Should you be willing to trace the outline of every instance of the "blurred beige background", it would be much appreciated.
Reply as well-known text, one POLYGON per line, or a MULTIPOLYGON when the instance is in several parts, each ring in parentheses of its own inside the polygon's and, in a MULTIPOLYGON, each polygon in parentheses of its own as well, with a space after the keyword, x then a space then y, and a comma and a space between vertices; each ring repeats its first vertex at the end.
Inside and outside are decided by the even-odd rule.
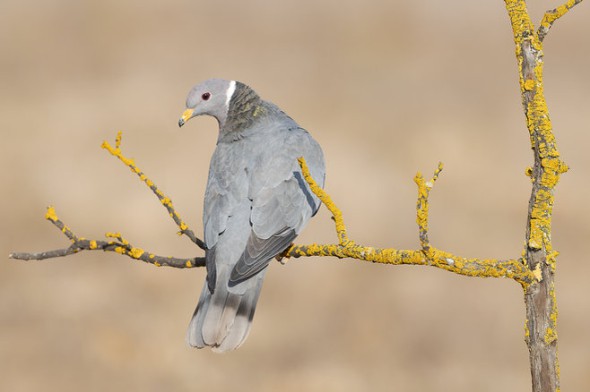
MULTIPOLYGON (((120 231, 135 245, 164 255, 193 256, 197 251, 187 239, 176 236, 176 228, 152 194, 126 168, 100 148, 102 140, 114 140, 117 130, 124 130, 123 150, 173 199, 180 213, 200 234, 201 206, 209 160, 217 133, 214 119, 196 119, 180 130, 176 126, 187 92, 195 82, 214 76, 242 80, 287 111, 322 143, 328 163, 327 189, 344 212, 351 236, 360 243, 401 248, 417 248, 414 175, 417 170, 430 174, 440 159, 446 167, 431 197, 431 240, 436 246, 469 257, 518 257, 522 249, 530 184, 523 171, 533 161, 520 101, 511 31, 502 1, 264 1, 79 1, 3 0, 0 6, 0 107, 2 208, 0 278, 0 391, 198 391, 388 391, 530 391, 527 349, 523 341, 524 310, 521 287, 509 280, 471 279, 428 268, 382 266, 337 259, 307 259, 271 265, 249 339, 241 349, 225 356, 187 348, 183 337, 203 282, 204 270, 159 269, 110 253, 88 253, 46 262, 18 262, 5 258, 11 250, 40 251, 69 245, 63 235, 43 219, 46 205, 54 205, 60 217, 81 236, 100 239, 105 231, 120 231)), ((553 240, 560 255, 557 279, 562 390, 590 391, 590 269, 586 246, 590 233, 590 159, 588 155, 590 108, 590 4, 582 3, 555 26, 546 39, 546 93, 561 153, 571 168, 557 188, 553 240)), ((328 213, 321 211, 299 242, 329 242, 335 239, 328 213)), ((531 10, 536 21, 558 2, 538 1, 531 10)))

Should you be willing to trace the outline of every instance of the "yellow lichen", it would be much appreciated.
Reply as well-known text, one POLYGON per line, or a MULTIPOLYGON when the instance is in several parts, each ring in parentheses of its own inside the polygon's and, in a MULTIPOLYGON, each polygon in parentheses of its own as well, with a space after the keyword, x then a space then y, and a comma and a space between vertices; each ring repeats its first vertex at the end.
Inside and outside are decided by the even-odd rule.
POLYGON ((301 168, 303 177, 309 185, 312 192, 320 198, 327 208, 333 215, 337 234, 339 239, 339 243, 343 244, 347 242, 348 240, 346 232, 346 227, 343 220, 341 211, 336 206, 329 196, 322 188, 317 185, 316 181, 312 177, 304 158, 300 157, 298 161, 301 168))
POLYGON ((520 260, 511 260, 501 261, 493 259, 482 260, 478 259, 466 259, 438 249, 431 247, 427 251, 386 249, 362 246, 350 241, 346 245, 336 244, 322 245, 314 244, 303 246, 292 246, 287 252, 287 256, 299 257, 304 256, 335 256, 341 258, 345 257, 364 260, 377 263, 400 265, 430 265, 467 276, 490 277, 506 277, 514 279, 525 286, 534 279, 533 275, 520 260))
MULTIPOLYGON (((102 144, 102 148, 106 149, 109 153, 117 158, 130 168, 131 171, 137 174, 141 181, 143 181, 157 196, 162 204, 166 207, 169 212, 170 217, 172 217, 179 226, 182 234, 186 233, 189 229, 187 225, 183 223, 179 216, 175 211, 171 200, 161 191, 157 187, 135 164, 133 160, 123 155, 120 148, 122 136, 122 132, 119 131, 117 135, 114 149, 106 140, 102 144)), ((117 238, 126 245, 129 243, 118 236, 117 238)), ((194 235, 190 236, 194 241, 194 235)))
POLYGON ((122 138, 122 131, 118 131, 116 138, 115 143, 116 148, 119 149, 121 144, 122 138))
POLYGON ((541 282, 543 278, 542 277, 542 272, 541 268, 540 263, 537 263, 536 267, 534 268, 533 273, 535 277, 538 282, 541 282))
POLYGON ((191 268, 193 266, 191 260, 187 260, 185 264, 185 265, 187 268, 191 268))
POLYGON ((558 7, 552 11, 546 12, 540 24, 541 27, 547 31, 555 21, 564 15, 576 4, 576 0, 568 0, 566 3, 558 7))
POLYGON ((555 272, 556 268, 556 261, 557 257, 559 254, 560 253, 556 251, 552 251, 547 255, 546 260, 546 264, 550 266, 552 272, 555 272))
POLYGON ((550 288, 549 297, 550 295, 551 303, 551 308, 550 319, 552 326, 552 327, 555 331, 557 328, 557 321, 558 315, 557 302, 555 293, 555 289, 554 282, 552 282, 550 288))
POLYGON ((56 222, 58 219, 56 212, 53 206, 49 206, 47 209, 45 216, 45 219, 50 220, 54 222, 56 222))
POLYGON ((132 247, 131 250, 130 249, 128 253, 132 258, 137 259, 138 259, 143 255, 144 251, 143 249, 132 247))
POLYGON ((553 328, 549 327, 548 327, 545 334, 544 339, 544 340, 546 344, 550 344, 557 340, 557 336, 556 332, 553 328))
POLYGON ((531 79, 529 79, 524 82, 523 86, 525 90, 532 90, 536 87, 536 83, 535 80, 531 79))
MULTIPOLYGON (((536 279, 533 274, 520 259, 500 261, 495 259, 466 259, 437 249, 425 243, 422 250, 408 250, 382 249, 358 245, 347 237, 346 231, 341 212, 323 190, 317 186, 309 174, 308 169, 303 158, 299 158, 299 162, 305 179, 312 190, 328 208, 333 215, 335 221, 339 240, 338 244, 293 246, 286 251, 285 257, 318 256, 330 256, 359 259, 377 263, 394 264, 430 265, 460 274, 469 276, 492 277, 506 277, 514 279, 526 287, 536 279)), ((418 187, 417 222, 421 232, 426 233, 428 224, 428 194, 443 167, 440 163, 431 180, 426 182, 419 172, 414 179, 418 187)))
MULTIPOLYGON (((512 26, 519 72, 521 92, 531 144, 535 155, 535 169, 527 168, 526 173, 533 181, 533 192, 527 232, 528 236, 524 252, 524 258, 534 254, 545 256, 545 260, 534 265, 533 273, 537 282, 544 278, 550 281, 542 283, 550 285, 549 298, 543 298, 544 303, 549 300, 550 311, 548 323, 545 328, 545 334, 541 337, 545 345, 554 345, 557 339, 557 308, 553 278, 555 270, 557 252, 552 250, 551 233, 552 214, 554 202, 553 191, 559 181, 559 177, 569 169, 560 158, 543 90, 543 47, 542 42, 552 23, 580 1, 571 0, 552 11, 545 13, 540 28, 536 31, 529 17, 524 0, 505 0, 512 26), (534 253, 530 250, 539 251, 534 253)), ((559 390, 559 367, 556 352, 553 361, 557 373, 546 389, 559 390)), ((531 294, 527 299, 527 307, 539 305, 535 296, 544 294, 537 291, 529 293, 528 286, 524 286, 527 293, 531 294)), ((531 349, 531 339, 537 340, 540 336, 535 331, 532 337, 529 330, 529 319, 525 325, 525 338, 531 349)), ((540 368, 534 363, 538 359, 531 356, 531 369, 540 368)), ((540 375, 533 372, 533 379, 538 382, 540 375)), ((530 258, 527 263, 531 263, 530 258)))
POLYGON ((97 249, 98 245, 97 246, 97 241, 93 240, 92 239, 89 243, 89 247, 92 251, 93 250, 97 249))

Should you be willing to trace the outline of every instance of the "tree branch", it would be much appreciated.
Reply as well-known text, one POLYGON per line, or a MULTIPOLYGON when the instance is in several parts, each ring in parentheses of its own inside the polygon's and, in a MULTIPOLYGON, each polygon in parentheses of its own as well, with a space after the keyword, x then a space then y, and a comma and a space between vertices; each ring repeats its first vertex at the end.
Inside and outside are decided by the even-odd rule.
POLYGON ((555 21, 563 16, 572 8, 583 0, 568 0, 567 2, 560 6, 552 10, 547 11, 544 15, 537 31, 538 38, 541 43, 546 36, 555 21))
POLYGON ((533 392, 555 392, 559 390, 559 367, 557 355, 557 306, 554 282, 557 252, 553 250, 551 238, 551 228, 554 199, 553 194, 561 174, 567 171, 568 167, 560 158, 543 90, 543 40, 553 23, 581 1, 571 0, 552 11, 546 13, 537 32, 532 23, 524 0, 504 0, 512 26, 518 66, 522 102, 534 157, 534 165, 526 171, 532 181, 532 189, 528 209, 525 241, 524 258, 529 270, 536 272, 539 280, 530 285, 524 286, 526 311, 525 338, 529 351, 532 378, 533 392))
POLYGON ((117 135, 114 149, 106 140, 102 144, 102 148, 106 149, 112 155, 118 158, 122 162, 144 182, 153 192, 157 196, 161 203, 167 210, 170 216, 178 226, 180 230, 179 235, 185 235, 200 248, 204 251, 205 245, 202 240, 201 241, 181 218, 174 208, 171 199, 158 189, 154 182, 149 179, 135 164, 133 160, 125 157, 122 153, 120 148, 122 137, 122 133, 120 130, 117 135))
POLYGON ((419 172, 414 179, 418 187, 417 220, 422 248, 418 250, 399 250, 391 248, 377 248, 359 245, 349 239, 341 212, 325 191, 321 189, 313 179, 303 158, 299 158, 299 162, 302 169, 303 176, 308 183, 311 189, 326 206, 333 215, 338 239, 338 244, 327 244, 293 245, 284 252, 280 257, 287 257, 332 256, 340 258, 350 258, 377 263, 396 265, 419 265, 432 266, 462 275, 476 277, 504 277, 513 279, 526 286, 536 280, 535 273, 529 270, 521 259, 498 260, 490 259, 465 258, 433 247, 428 240, 428 199, 429 193, 442 170, 442 164, 440 164, 429 181, 425 181, 419 172))
POLYGON ((48 207, 45 217, 67 237, 71 240, 72 244, 67 248, 60 249, 35 253, 17 252, 9 254, 9 258, 21 260, 43 260, 53 258, 62 257, 77 253, 85 250, 90 251, 101 250, 107 252, 114 252, 158 266, 167 266, 177 268, 185 268, 200 267, 205 265, 205 257, 196 257, 191 259, 160 256, 154 254, 133 246, 119 233, 106 233, 105 237, 114 239, 109 241, 99 240, 90 240, 83 238, 78 238, 57 216, 54 207, 48 207))
MULTIPOLYGON (((520 259, 510 259, 506 260, 465 258, 433 247, 428 240, 428 196, 443 167, 441 162, 431 179, 427 182, 419 172, 414 179, 418 188, 417 219, 422 250, 399 250, 391 248, 384 249, 358 245, 349 239, 341 211, 322 188, 317 185, 310 173, 304 158, 298 158, 303 176, 313 192, 326 206, 333 216, 338 243, 325 245, 293 245, 277 258, 288 257, 298 258, 305 256, 334 256, 340 258, 350 258, 378 263, 397 265, 429 265, 462 275, 478 277, 504 277, 513 279, 526 286, 536 279, 535 273, 528 270, 520 259)), ((45 217, 61 230, 72 243, 71 247, 37 253, 12 253, 9 257, 22 260, 40 260, 71 255, 84 250, 96 250, 111 251, 159 266, 168 266, 176 268, 189 268, 205 265, 204 258, 182 259, 155 255, 142 249, 134 247, 118 233, 109 233, 105 235, 118 241, 87 240, 76 236, 57 216, 54 207, 49 207, 45 217)), ((120 150, 121 132, 116 138, 116 147, 112 148, 107 142, 103 143, 103 147, 117 157, 146 183, 158 197, 180 227, 184 229, 183 233, 194 236, 193 232, 189 229, 176 212, 171 202, 144 173, 139 170, 133 161, 122 155, 120 150)))
MULTIPOLYGON (((134 247, 118 233, 106 233, 105 237, 115 239, 115 241, 89 240, 77 237, 57 216, 54 207, 48 207, 45 218, 54 224, 72 243, 69 247, 55 250, 35 253, 17 252, 9 254, 9 258, 21 260, 42 260, 71 255, 85 250, 89 251, 100 250, 107 252, 114 252, 158 266, 167 266, 175 268, 188 268, 205 266, 205 257, 195 257, 191 259, 159 256, 139 248, 134 247)), ((144 182, 153 192, 167 210, 170 216, 180 229, 179 235, 184 234, 201 249, 205 249, 204 243, 194 233, 182 219, 175 209, 170 198, 165 195, 135 164, 133 160, 128 158, 123 155, 120 148, 122 137, 122 132, 118 132, 114 148, 105 140, 101 146, 122 162, 144 182)))

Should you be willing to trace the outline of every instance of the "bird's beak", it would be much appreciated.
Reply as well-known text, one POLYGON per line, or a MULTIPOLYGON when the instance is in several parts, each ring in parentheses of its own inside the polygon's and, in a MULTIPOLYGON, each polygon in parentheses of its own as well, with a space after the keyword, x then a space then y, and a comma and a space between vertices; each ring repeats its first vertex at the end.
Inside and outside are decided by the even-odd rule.
POLYGON ((194 110, 192 109, 186 109, 182 114, 181 118, 180 118, 178 123, 179 127, 182 127, 185 123, 187 121, 192 117, 194 110))

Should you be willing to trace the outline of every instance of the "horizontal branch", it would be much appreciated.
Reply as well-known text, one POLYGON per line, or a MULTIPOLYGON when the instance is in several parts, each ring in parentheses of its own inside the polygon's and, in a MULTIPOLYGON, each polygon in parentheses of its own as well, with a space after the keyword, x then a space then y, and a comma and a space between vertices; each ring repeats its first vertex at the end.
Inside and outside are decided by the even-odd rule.
MULTIPOLYGON (((483 277, 504 277, 513 279, 525 286, 539 279, 537 271, 531 271, 521 259, 496 260, 492 259, 464 258, 431 246, 428 237, 428 196, 443 167, 440 163, 432 178, 426 181, 419 172, 414 179, 418 187, 417 218, 421 248, 417 250, 399 250, 391 248, 384 249, 359 245, 349 239, 342 213, 329 196, 313 179, 303 158, 298 158, 303 176, 312 190, 333 215, 338 240, 338 244, 329 244, 293 245, 277 257, 280 261, 281 257, 330 256, 341 258, 350 258, 377 263, 396 265, 423 265, 432 266, 466 276, 483 277)), ((54 209, 49 207, 45 216, 73 243, 67 248, 37 253, 11 253, 10 258, 25 260, 40 260, 71 255, 86 250, 98 250, 115 252, 158 266, 168 266, 176 268, 187 268, 205 266, 205 257, 197 257, 190 259, 159 256, 133 246, 118 233, 106 233, 110 241, 90 240, 77 237, 57 216, 54 209)), ((185 234, 200 246, 205 246, 184 223, 175 210, 169 198, 164 195, 131 160, 122 155, 120 149, 121 133, 118 133, 115 149, 105 141, 102 146, 118 158, 144 181, 157 196, 181 229, 181 233, 185 234)))
POLYGON ((432 266, 462 275, 474 277, 503 277, 513 279, 524 285, 529 284, 536 278, 526 267, 521 259, 500 260, 492 259, 463 258, 441 250, 431 247, 427 253, 421 250, 399 250, 391 248, 377 248, 359 245, 351 241, 345 245, 335 244, 320 245, 316 244, 308 245, 294 245, 283 255, 287 257, 332 256, 340 258, 350 258, 383 264, 400 265, 411 265, 432 266))
POLYGON ((99 250, 107 252, 114 252, 131 257, 133 259, 143 261, 158 266, 167 266, 175 268, 185 268, 200 267, 205 265, 205 257, 183 258, 179 258, 156 255, 133 246, 119 233, 106 233, 106 237, 113 239, 108 241, 102 240, 90 240, 83 238, 79 238, 58 218, 54 208, 49 207, 45 216, 54 226, 61 230, 64 235, 69 238, 72 243, 69 247, 60 249, 35 253, 19 252, 10 253, 9 258, 21 260, 42 260, 67 256, 83 251, 95 251, 99 250))
POLYGON ((340 258, 350 258, 377 263, 396 265, 419 265, 432 266, 462 275, 476 277, 504 277, 513 279, 523 285, 527 285, 539 279, 535 272, 529 270, 522 259, 497 260, 493 259, 464 258, 431 246, 428 239, 428 199, 429 193, 439 175, 442 170, 442 164, 439 165, 432 178, 426 182, 419 172, 415 178, 418 188, 417 221, 419 227, 422 250, 399 250, 391 248, 376 248, 359 245, 348 238, 345 225, 342 218, 342 213, 328 195, 315 183, 303 158, 298 158, 305 180, 309 183, 312 190, 325 205, 333 215, 339 242, 335 244, 292 245, 280 257, 294 258, 314 256, 332 256, 340 258))

